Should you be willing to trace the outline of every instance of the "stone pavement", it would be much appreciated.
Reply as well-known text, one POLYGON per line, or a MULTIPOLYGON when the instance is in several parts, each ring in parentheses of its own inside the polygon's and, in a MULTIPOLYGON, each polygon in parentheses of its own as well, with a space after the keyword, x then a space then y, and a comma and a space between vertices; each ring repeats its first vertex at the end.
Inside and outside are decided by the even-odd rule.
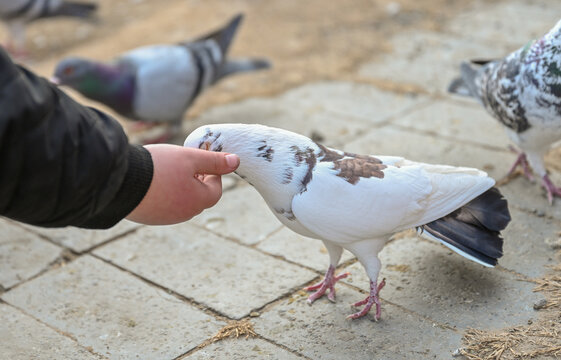
MULTIPOLYGON (((399 235, 380 253, 387 285, 382 292, 382 319, 376 323, 371 316, 353 321, 344 319, 351 311, 349 304, 363 298, 369 286, 364 270, 346 251, 338 271, 350 271, 353 276, 339 283, 336 304, 323 298, 308 307, 302 287, 320 279, 329 261, 320 241, 303 238, 282 227, 253 188, 232 175, 225 177, 222 202, 185 224, 157 227, 142 226, 124 221, 108 231, 36 228, 0 219, 0 359, 9 359, 353 359, 450 359, 466 328, 494 329, 524 323, 538 316, 531 306, 542 297, 527 280, 542 275, 548 266, 559 260, 547 242, 558 238, 561 227, 561 200, 549 207, 540 187, 519 177, 500 189, 508 197, 513 220, 505 232, 505 255, 496 269, 486 269, 408 231, 399 235), (208 340, 230 320, 250 319, 258 337, 230 339, 208 344, 208 340)), ((228 122, 261 123, 323 138, 325 144, 358 153, 400 155, 419 161, 479 167, 497 179, 504 175, 515 157, 505 149, 509 141, 499 125, 472 101, 449 96, 444 92, 462 58, 502 55, 547 31, 561 14, 561 3, 517 1, 479 5, 443 26, 446 31, 402 33, 393 38, 394 52, 363 65, 356 71, 357 82, 319 82, 296 88, 274 98, 256 98, 211 109, 188 125, 186 132, 202 124, 228 122), (421 91, 388 92, 368 84, 372 80, 383 80, 421 91)), ((553 180, 561 184, 561 173, 553 173, 553 180)))

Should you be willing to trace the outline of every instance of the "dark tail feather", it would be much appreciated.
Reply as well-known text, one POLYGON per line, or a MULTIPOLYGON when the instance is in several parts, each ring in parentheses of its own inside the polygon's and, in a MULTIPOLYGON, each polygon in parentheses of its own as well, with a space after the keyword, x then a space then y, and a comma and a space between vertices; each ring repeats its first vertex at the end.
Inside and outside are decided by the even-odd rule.
POLYGON ((458 77, 453 80, 450 84, 447 90, 450 93, 470 97, 471 95, 470 91, 469 90, 461 77, 458 77))
POLYGON ((467 257, 489 266, 495 266, 502 255, 503 240, 500 235, 500 231, 506 228, 511 219, 507 202, 497 188, 492 188, 487 191, 467 204, 444 217, 422 226, 420 228, 458 252, 467 257))
POLYGON ((218 44, 225 59, 230 45, 243 18, 243 14, 238 14, 224 27, 204 36, 203 36, 196 41, 211 39, 214 39, 218 44))
POLYGON ((216 79, 219 79, 231 74, 242 72, 257 71, 255 70, 267 69, 271 67, 271 63, 267 59, 261 58, 249 58, 245 59, 237 59, 229 60, 219 69, 219 73, 216 79))
POLYGON ((67 16, 83 18, 90 18, 94 12, 97 8, 97 4, 93 3, 78 2, 64 1, 60 7, 53 13, 48 15, 55 16, 67 16))
POLYGON ((450 84, 448 88, 448 92, 459 95, 471 97, 479 98, 479 93, 476 82, 479 75, 479 67, 487 64, 491 62, 491 60, 476 59, 469 62, 462 62, 460 66, 460 70, 461 76, 453 80, 450 84))
POLYGON ((494 61, 496 61, 496 59, 474 59, 470 60, 470 63, 473 64, 482 66, 494 61))

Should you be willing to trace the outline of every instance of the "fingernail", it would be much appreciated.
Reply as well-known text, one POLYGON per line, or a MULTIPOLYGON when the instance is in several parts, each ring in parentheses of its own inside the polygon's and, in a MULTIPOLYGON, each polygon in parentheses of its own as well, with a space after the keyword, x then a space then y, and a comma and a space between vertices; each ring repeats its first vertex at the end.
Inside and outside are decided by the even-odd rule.
POLYGON ((231 168, 233 168, 237 167, 239 162, 239 158, 237 155, 233 154, 229 154, 225 156, 225 157, 227 165, 231 168))

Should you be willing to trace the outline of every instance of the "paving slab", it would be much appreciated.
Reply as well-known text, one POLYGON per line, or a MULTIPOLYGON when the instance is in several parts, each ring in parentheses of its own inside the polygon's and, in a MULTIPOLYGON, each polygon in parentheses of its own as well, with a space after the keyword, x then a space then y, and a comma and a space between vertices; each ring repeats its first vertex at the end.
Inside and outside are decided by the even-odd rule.
POLYGON ((184 133, 188 134, 198 127, 208 124, 227 123, 241 123, 252 124, 256 123, 284 129, 302 134, 309 137, 319 137, 328 144, 336 144, 348 141, 353 137, 366 131, 370 125, 367 121, 347 115, 335 114, 328 112, 319 106, 311 106, 307 108, 283 101, 282 97, 270 99, 250 99, 240 102, 213 108, 195 119, 185 124, 184 133))
POLYGON ((209 345, 187 357, 180 359, 193 360, 220 359, 266 359, 291 360, 302 359, 302 357, 288 351, 281 347, 272 344, 264 340, 257 338, 245 338, 241 337, 234 339, 226 339, 209 345))
POLYGON ((52 262, 58 258, 63 250, 57 246, 52 244, 32 233, 6 220, 0 219, 0 285, 4 288, 9 288, 36 275, 49 266, 52 262))
POLYGON ((319 82, 305 85, 290 91, 283 95, 286 105, 299 105, 308 109, 323 109, 334 114, 352 116, 366 120, 371 123, 377 123, 385 121, 389 118, 402 113, 414 106, 426 101, 426 97, 415 94, 398 94, 381 90, 372 85, 343 82, 319 82))
POLYGON ((135 229, 141 226, 140 224, 125 220, 123 220, 111 228, 106 230, 96 230, 82 229, 74 227, 56 228, 44 228, 28 225, 24 225, 32 231, 40 234, 61 245, 69 248, 77 252, 84 252, 95 246, 104 242, 122 235, 135 229))
POLYGON ((219 237, 188 223, 172 226, 144 228, 134 234, 97 249, 96 254, 133 272, 232 318, 241 318, 281 296, 297 289, 317 276, 314 272, 264 254, 258 251, 219 237))
POLYGON ((560 238, 561 222, 549 218, 544 216, 539 217, 511 206, 510 211, 512 219, 510 223, 503 233, 504 240, 503 256, 499 262, 501 266, 508 269, 524 275, 530 278, 536 278, 545 274, 548 270, 545 266, 555 264, 555 250, 547 242, 560 238))
POLYGON ((5 304, 0 304, 0 332, 1 344, 0 357, 3 359, 18 360, 41 359, 62 359, 85 360, 100 360, 105 358, 89 351, 68 337, 54 330, 14 308, 5 304))
POLYGON ((282 224, 273 214, 264 200, 255 188, 242 181, 239 186, 225 193, 219 203, 215 206, 206 210, 189 221, 211 231, 237 240, 244 244, 252 245, 262 241, 280 228, 282 224))
MULTIPOLYGON (((380 294, 382 298, 440 323, 461 329, 469 327, 496 329, 523 323, 534 316, 533 303, 543 296, 532 292, 535 284, 520 280, 512 274, 496 269, 490 269, 464 258, 439 244, 413 237, 407 237, 390 242, 380 253, 379 257, 382 263, 381 278, 386 278, 386 285, 380 294)), ((342 280, 365 290, 369 290, 369 280, 361 264, 357 262, 344 270, 352 273, 352 277, 342 280)))
POLYGON ((475 107, 474 105, 479 104, 474 101, 471 105, 462 104, 462 102, 438 100, 427 106, 417 109, 402 117, 397 118, 393 123, 394 124, 408 128, 429 132, 438 136, 442 136, 476 143, 506 149, 511 143, 503 127, 480 106, 475 107))
MULTIPOLYGON (((515 0, 492 3, 485 2, 483 7, 481 2, 475 3, 471 9, 461 12, 445 26, 445 31, 451 32, 456 36, 474 42, 489 42, 509 45, 511 51, 523 46, 529 41, 540 37, 552 28, 559 19, 561 11, 561 6, 559 2, 545 0, 531 1, 515 0)), ((470 58, 486 58, 488 54, 472 54, 470 58)))
POLYGON ((380 79, 398 83, 416 85, 432 93, 446 93, 450 82, 459 75, 459 64, 464 60, 476 57, 489 57, 494 58, 508 53, 509 47, 498 44, 494 44, 464 40, 457 37, 444 34, 426 31, 412 31, 410 32, 400 32, 390 40, 393 47, 393 52, 376 58, 372 61, 364 64, 357 69, 357 75, 365 79, 380 79))
POLYGON ((61 331, 72 335, 82 347, 92 347, 95 353, 101 354, 110 359, 169 359, 174 358, 192 349, 215 333, 223 324, 194 307, 116 268, 88 255, 84 255, 68 265, 51 271, 1 295, 4 301, 23 310, 28 314, 61 331))
MULTIPOLYGON (((539 182, 533 183, 528 180, 523 176, 519 176, 511 181, 507 184, 500 187, 502 194, 508 199, 510 204, 529 211, 539 215, 551 217, 561 222, 561 200, 558 198, 555 199, 553 205, 549 205, 545 191, 539 182)), ((561 173, 554 171, 550 171, 552 181, 558 185, 561 184, 561 173)), ((561 230, 561 223, 559 227, 561 230)))
POLYGON ((346 145, 344 150, 361 154, 388 155, 401 156, 410 160, 438 164, 473 167, 486 171, 492 177, 496 179, 502 178, 506 174, 516 156, 506 151, 495 151, 458 141, 443 139, 435 136, 407 131, 388 125, 371 131, 360 138, 346 145))
POLYGON ((343 82, 323 82, 306 85, 289 91, 277 97, 264 99, 251 99, 232 104, 212 108, 186 125, 185 131, 186 135, 199 126, 216 123, 257 123, 269 126, 282 128, 308 136, 320 135, 323 142, 330 145, 341 144, 361 134, 374 124, 385 121, 393 116, 403 113, 415 106, 427 101, 426 97, 418 95, 402 95, 380 90, 373 86, 343 82))
MULTIPOLYGON (((319 272, 325 272, 329 264, 329 258, 327 250, 320 240, 308 238, 297 234, 284 226, 283 228, 259 244, 256 248, 273 255, 278 256, 292 262, 300 264, 306 267, 310 267, 319 272)), ((343 254, 340 262, 348 261, 354 257, 351 253, 345 250, 343 254)))
POLYGON ((348 305, 362 299, 365 295, 344 286, 338 286, 336 303, 329 302, 325 297, 316 301, 312 306, 307 305, 304 297, 282 301, 255 319, 255 330, 266 338, 271 339, 312 359, 450 359, 452 351, 459 346, 461 335, 448 329, 443 328, 388 303, 384 303, 382 318, 376 323, 368 317, 357 320, 349 320, 345 318, 354 310, 348 305))

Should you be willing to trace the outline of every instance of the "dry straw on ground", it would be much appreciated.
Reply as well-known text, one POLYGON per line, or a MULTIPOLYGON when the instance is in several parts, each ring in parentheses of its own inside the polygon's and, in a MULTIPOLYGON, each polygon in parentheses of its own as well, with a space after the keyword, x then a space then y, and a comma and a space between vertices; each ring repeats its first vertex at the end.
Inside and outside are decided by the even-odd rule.
POLYGON ((469 360, 494 360, 544 358, 557 358, 561 356, 561 264, 552 268, 552 272, 541 279, 533 280, 538 284, 534 291, 543 293, 546 298, 546 303, 540 306, 540 315, 538 320, 526 326, 521 326, 495 331, 484 331, 470 328, 463 337, 465 346, 459 352, 469 360))
POLYGON ((254 330, 253 325, 250 321, 246 319, 246 320, 237 321, 233 321, 219 330, 210 340, 210 342, 214 342, 219 341, 225 338, 233 337, 237 338, 241 336, 245 336, 245 338, 257 336, 254 330))
POLYGON ((213 343, 223 340, 227 338, 238 338, 243 335, 246 339, 250 337, 256 337, 257 335, 254 330, 253 325, 247 318, 243 320, 235 321, 235 320, 228 322, 228 324, 220 329, 212 338, 208 339, 197 347, 198 350, 213 343))

